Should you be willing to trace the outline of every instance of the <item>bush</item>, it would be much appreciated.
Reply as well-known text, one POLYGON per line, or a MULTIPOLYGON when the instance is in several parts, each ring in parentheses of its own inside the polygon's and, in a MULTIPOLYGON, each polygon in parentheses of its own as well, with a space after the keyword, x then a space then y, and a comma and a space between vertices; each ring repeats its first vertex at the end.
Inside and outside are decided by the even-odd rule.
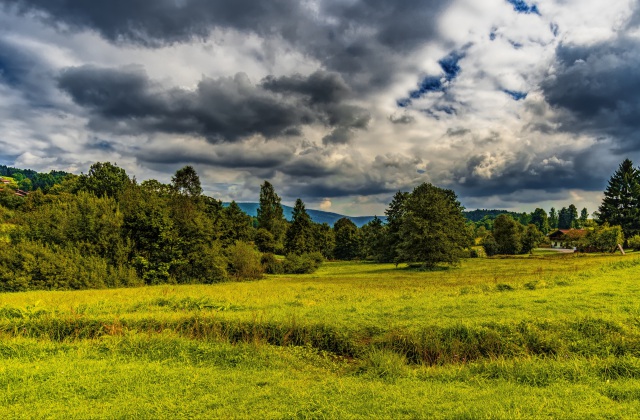
POLYGON ((499 250, 498 244, 494 238, 493 235, 489 234, 483 239, 483 243, 482 244, 485 252, 488 257, 490 257, 498 254, 499 250))
POLYGON ((283 264, 284 273, 289 274, 306 274, 315 272, 324 260, 322 254, 318 252, 302 254, 300 255, 288 254, 283 264))
POLYGON ((640 235, 636 235, 634 236, 628 240, 628 246, 634 250, 640 250, 640 235))
POLYGON ((605 223, 604 225, 596 227, 592 230, 588 232, 586 236, 578 243, 578 249, 582 251, 610 252, 612 253, 616 251, 618 244, 624 244, 624 237, 622 229, 620 226, 610 226, 605 223))
POLYGON ((265 273, 270 274, 283 274, 284 272, 283 264, 279 261, 275 255, 271 253, 267 253, 262 255, 261 260, 261 264, 263 268, 265 273))
POLYGON ((227 255, 229 262, 229 273, 236 277, 236 279, 257 279, 261 278, 264 272, 259 251, 252 245, 242 241, 236 241, 235 244, 227 248, 227 255))
POLYGON ((143 284, 133 269, 120 265, 110 265, 105 258, 84 253, 77 248, 48 245, 30 241, 26 241, 0 247, 0 291, 48 290, 102 288, 109 287, 135 286, 143 284))

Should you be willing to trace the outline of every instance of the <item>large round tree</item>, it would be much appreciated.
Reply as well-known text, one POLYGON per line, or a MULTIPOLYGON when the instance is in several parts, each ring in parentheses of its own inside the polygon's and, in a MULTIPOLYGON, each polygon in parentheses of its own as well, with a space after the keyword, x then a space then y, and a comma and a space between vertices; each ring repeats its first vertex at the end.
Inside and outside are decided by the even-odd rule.
POLYGON ((397 246, 397 262, 419 263, 428 268, 434 267, 438 263, 454 264, 458 262, 464 250, 469 244, 469 239, 465 225, 465 219, 462 212, 463 208, 458 201, 455 193, 451 190, 440 188, 428 183, 424 183, 413 190, 403 203, 404 210, 401 219, 399 235, 400 240, 397 246))

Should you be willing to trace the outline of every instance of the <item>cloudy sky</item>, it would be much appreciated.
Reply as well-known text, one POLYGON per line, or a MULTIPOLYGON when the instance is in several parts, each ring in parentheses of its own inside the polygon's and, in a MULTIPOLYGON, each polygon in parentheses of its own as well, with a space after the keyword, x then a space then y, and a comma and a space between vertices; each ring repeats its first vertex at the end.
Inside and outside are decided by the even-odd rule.
POLYGON ((595 211, 608 178, 626 156, 640 164, 640 6, 637 0, 426 0, 398 1, 368 0, 109 0, 0 0, 0 164, 46 171, 54 169, 83 173, 96 161, 113 161, 139 180, 154 178, 167 183, 175 171, 188 163, 197 169, 207 194, 223 200, 257 201, 260 183, 269 179, 287 204, 300 197, 308 206, 352 215, 381 214, 395 191, 408 190, 425 181, 455 190, 466 208, 503 208, 523 211, 572 204, 595 211))

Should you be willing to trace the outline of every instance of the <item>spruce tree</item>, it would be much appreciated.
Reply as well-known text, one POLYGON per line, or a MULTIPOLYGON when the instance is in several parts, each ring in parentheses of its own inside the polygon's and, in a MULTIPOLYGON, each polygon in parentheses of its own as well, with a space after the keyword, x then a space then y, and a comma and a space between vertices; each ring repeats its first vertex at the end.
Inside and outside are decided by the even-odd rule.
POLYGON ((581 210, 581 211, 579 219, 578 218, 580 228, 584 228, 587 222, 589 214, 587 209, 586 207, 581 210))
POLYGON ((352 221, 347 218, 340 218, 334 225, 335 240, 334 257, 340 260, 351 260, 357 258, 361 252, 361 240, 357 226, 352 221))
POLYGON ((273 237, 273 247, 275 251, 281 251, 287 224, 281 204, 281 199, 276 193, 274 187, 266 180, 261 187, 260 193, 259 206, 257 210, 257 219, 258 229, 263 229, 273 237))
POLYGON ((625 159, 610 179, 607 187, 604 192, 604 197, 598 212, 598 219, 599 223, 607 223, 612 226, 620 225, 626 238, 629 238, 640 232, 640 171, 633 167, 633 162, 629 159, 625 159))
POLYGON ((401 240, 400 233, 400 229, 403 216, 405 211, 404 204, 409 196, 409 192, 403 192, 399 191, 394 195, 389 207, 384 211, 387 218, 387 230, 385 252, 380 258, 381 262, 398 262, 396 249, 401 240))
POLYGON ((548 221, 550 229, 558 229, 558 215, 555 208, 553 207, 552 207, 549 212, 548 221))
POLYGON ((292 216, 292 222, 287 231, 284 246, 285 254, 296 254, 298 255, 315 251, 315 239, 313 236, 313 223, 305 208, 304 204, 301 199, 298 198, 293 209, 292 216))

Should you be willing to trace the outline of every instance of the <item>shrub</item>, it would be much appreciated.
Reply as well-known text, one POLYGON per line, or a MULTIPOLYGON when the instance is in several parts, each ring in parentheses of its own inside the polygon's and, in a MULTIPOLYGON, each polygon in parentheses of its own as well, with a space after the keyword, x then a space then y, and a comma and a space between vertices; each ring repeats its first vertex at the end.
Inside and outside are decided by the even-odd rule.
POLYGON ((640 235, 636 235, 634 236, 628 240, 628 246, 634 250, 640 250, 640 235))
POLYGON ((493 235, 489 234, 483 240, 483 244, 482 244, 485 252, 488 257, 494 256, 494 255, 498 254, 499 249, 498 248, 498 244, 494 238, 493 235))
POLYGON ((606 224, 599 226, 588 232, 586 236, 578 243, 578 249, 586 251, 609 252, 615 252, 617 248, 618 244, 623 244, 624 240, 623 232, 621 226, 610 226, 606 224))
POLYGON ((242 279, 258 279, 262 277, 264 270, 262 265, 259 251, 252 245, 242 241, 236 241, 235 244, 227 248, 227 255, 229 262, 229 272, 239 280, 242 279))
POLYGON ((264 253, 261 258, 261 264, 263 268, 265 273, 270 274, 283 274, 284 272, 283 264, 279 261, 275 255, 271 253, 264 253))
POLYGON ((30 241, 25 241, 6 246, 0 247, 0 291, 21 291, 43 289, 51 290, 62 289, 80 289, 131 286, 136 286, 142 283, 133 269, 120 265, 110 265, 105 258, 84 253, 77 248, 48 245, 30 241))
POLYGON ((288 254, 283 264, 284 273, 289 274, 306 274, 315 272, 324 260, 322 254, 318 252, 302 254, 300 255, 288 254))

